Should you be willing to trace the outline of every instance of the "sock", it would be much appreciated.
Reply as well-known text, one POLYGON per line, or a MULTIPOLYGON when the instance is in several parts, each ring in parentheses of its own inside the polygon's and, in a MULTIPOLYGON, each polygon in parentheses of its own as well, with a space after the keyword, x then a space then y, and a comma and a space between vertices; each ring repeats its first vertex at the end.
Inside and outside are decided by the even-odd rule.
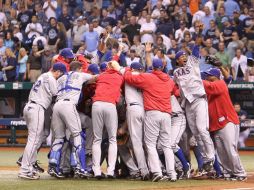
POLYGON ((216 155, 215 156, 215 160, 213 166, 216 172, 217 177, 218 176, 223 174, 222 173, 221 168, 216 155))
POLYGON ((175 153, 175 154, 180 161, 181 161, 183 168, 184 171, 187 171, 189 169, 189 165, 187 161, 181 148, 176 152, 175 153))
POLYGON ((198 146, 194 146, 194 150, 193 148, 194 154, 195 155, 197 162, 199 171, 200 170, 203 168, 203 163, 204 165, 203 159, 198 146))

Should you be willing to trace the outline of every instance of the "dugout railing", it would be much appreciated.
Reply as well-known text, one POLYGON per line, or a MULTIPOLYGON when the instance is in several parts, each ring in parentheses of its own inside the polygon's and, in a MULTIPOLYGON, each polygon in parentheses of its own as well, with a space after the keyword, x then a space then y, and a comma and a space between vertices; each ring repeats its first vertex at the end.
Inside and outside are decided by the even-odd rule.
MULTIPOLYGON (((2 83, 0 81, 0 146, 24 146, 26 142, 27 134, 27 130, 25 122, 22 118, 22 111, 25 104, 27 100, 32 84, 28 82, 18 83, 10 83, 6 82, 2 83)), ((241 122, 241 127, 246 127, 253 128, 246 143, 247 147, 244 149, 249 150, 254 150, 254 83, 238 83, 234 82, 229 85, 230 95, 233 102, 239 102, 243 109, 247 111, 249 115, 247 119, 241 122)))

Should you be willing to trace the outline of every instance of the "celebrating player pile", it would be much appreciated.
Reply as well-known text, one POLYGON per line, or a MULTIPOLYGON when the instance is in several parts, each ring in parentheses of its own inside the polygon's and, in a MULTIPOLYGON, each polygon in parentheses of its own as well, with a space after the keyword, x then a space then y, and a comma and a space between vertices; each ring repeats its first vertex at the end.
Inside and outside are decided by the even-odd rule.
MULTIPOLYGON (((82 178, 111 179, 124 177, 129 179, 159 181, 169 181, 174 182, 181 179, 196 178, 222 178, 243 181, 247 179, 238 154, 236 144, 239 131, 239 121, 231 103, 226 83, 222 80, 220 68, 215 67, 202 74, 204 80, 202 80, 199 65, 199 46, 197 42, 189 56, 183 51, 176 52, 176 60, 177 66, 171 78, 166 71, 165 62, 157 58, 151 59, 150 55, 151 49, 151 44, 146 44, 146 66, 136 62, 125 68, 119 66, 118 62, 119 56, 113 56, 113 60, 99 65, 105 69, 99 71, 99 66, 91 63, 87 68, 87 73, 83 73, 83 63, 75 61, 54 64, 51 71, 42 75, 34 85, 30 93, 29 100, 24 109, 24 116, 27 123, 29 134, 27 143, 22 159, 19 177, 26 179, 39 179, 38 167, 34 167, 36 160, 36 154, 41 145, 44 119, 44 111, 50 106, 51 100, 54 104, 51 125, 54 140, 49 155, 49 166, 48 173, 52 176, 58 178, 65 178, 69 177, 82 178), (192 172, 189 154, 190 138, 194 148, 199 167, 196 173, 192 172), (107 169, 105 175, 101 169, 101 165, 105 159, 107 163, 107 169), (69 73, 64 64, 68 64, 69 73), (223 107, 226 102, 227 108, 223 107)), ((73 57, 68 49, 61 56, 73 57)))

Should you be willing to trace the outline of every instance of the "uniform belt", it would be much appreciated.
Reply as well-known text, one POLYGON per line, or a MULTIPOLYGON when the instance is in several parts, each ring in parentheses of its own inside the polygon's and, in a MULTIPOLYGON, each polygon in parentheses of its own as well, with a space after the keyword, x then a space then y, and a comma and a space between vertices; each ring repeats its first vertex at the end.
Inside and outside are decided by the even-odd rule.
POLYGON ((140 105, 139 103, 130 103, 129 106, 140 105))

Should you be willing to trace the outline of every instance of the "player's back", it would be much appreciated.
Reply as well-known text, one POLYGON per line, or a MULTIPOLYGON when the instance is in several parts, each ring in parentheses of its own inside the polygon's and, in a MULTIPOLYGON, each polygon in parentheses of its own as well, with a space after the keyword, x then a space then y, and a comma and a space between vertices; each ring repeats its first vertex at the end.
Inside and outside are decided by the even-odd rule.
POLYGON ((79 98, 81 91, 81 90, 83 83, 91 79, 92 77, 92 75, 85 73, 76 72, 70 71, 72 72, 69 72, 57 80, 57 91, 58 89, 57 96, 57 101, 59 100, 68 99, 72 101, 76 104, 78 103, 79 98))
POLYGON ((48 108, 51 103, 52 99, 52 97, 56 95, 57 91, 56 83, 56 79, 53 76, 51 72, 47 72, 47 73, 42 74, 33 85, 32 89, 31 89, 29 97, 29 101, 32 101, 42 106, 46 109, 48 108))
MULTIPOLYGON (((143 95, 141 90, 140 89, 130 85, 127 83, 125 83, 125 99, 128 106, 131 103, 137 103, 141 106, 143 106, 143 95)), ((134 74, 138 74, 140 73, 134 72, 131 73, 134 74)))
POLYGON ((190 103, 194 101, 196 98, 201 97, 205 95, 205 91, 203 85, 200 73, 199 65, 199 61, 196 57, 192 56, 189 56, 187 62, 185 66, 177 68, 174 72, 174 78, 180 89, 181 93, 190 103))

